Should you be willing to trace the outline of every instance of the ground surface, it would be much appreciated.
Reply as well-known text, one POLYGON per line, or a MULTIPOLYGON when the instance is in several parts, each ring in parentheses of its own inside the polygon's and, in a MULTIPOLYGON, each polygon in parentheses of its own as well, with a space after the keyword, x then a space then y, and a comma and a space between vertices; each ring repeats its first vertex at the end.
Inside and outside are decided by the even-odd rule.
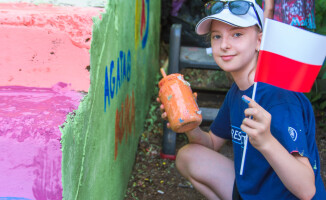
MULTIPOLYGON (((140 139, 134 167, 129 183, 125 199, 154 200, 201 200, 205 198, 192 187, 191 183, 180 175, 175 166, 175 162, 171 160, 164 160, 160 158, 160 153, 162 145, 162 138, 163 132, 162 120, 160 117, 160 111, 157 103, 153 97, 149 113, 146 122, 144 132, 140 139)), ((317 130, 316 135, 316 139, 321 159, 321 172, 325 184, 326 182, 326 130, 321 128, 321 124, 326 124, 326 112, 317 111, 316 114, 317 130)), ((214 88, 214 82, 207 83, 208 78, 206 77, 214 76, 214 72, 200 71, 187 72, 184 72, 186 78, 194 81, 190 82, 192 86, 207 87, 214 88)), ((219 107, 224 97, 223 91, 215 94, 209 93, 198 93, 198 102, 199 106, 212 107, 219 107)), ((186 144, 187 144, 187 137, 183 134, 177 134, 176 151, 186 144)), ((232 159, 232 143, 227 143, 221 152, 232 159)), ((202 126, 203 129, 208 130, 208 126, 202 126)))

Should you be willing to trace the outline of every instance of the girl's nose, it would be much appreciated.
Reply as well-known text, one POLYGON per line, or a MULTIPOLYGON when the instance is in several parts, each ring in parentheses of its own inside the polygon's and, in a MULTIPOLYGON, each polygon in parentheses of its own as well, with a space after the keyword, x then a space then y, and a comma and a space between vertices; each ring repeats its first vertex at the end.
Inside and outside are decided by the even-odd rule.
POLYGON ((227 37, 223 37, 222 39, 220 48, 223 50, 225 50, 230 49, 231 45, 229 39, 227 37))

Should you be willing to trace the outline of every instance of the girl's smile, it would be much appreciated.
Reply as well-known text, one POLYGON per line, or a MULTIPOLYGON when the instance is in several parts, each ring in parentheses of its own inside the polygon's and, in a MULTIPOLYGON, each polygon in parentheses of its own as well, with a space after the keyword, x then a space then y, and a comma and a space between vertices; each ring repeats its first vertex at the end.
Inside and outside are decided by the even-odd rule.
POLYGON ((223 61, 229 61, 233 59, 234 57, 234 55, 222 55, 221 57, 223 61))

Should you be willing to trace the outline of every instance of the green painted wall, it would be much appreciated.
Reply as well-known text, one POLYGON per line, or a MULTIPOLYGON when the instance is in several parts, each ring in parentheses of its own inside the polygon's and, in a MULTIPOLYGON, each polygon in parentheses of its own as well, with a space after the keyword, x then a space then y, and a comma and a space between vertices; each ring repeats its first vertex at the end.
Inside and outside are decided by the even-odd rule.
POLYGON ((62 139, 63 159, 62 163, 63 195, 66 200, 77 199, 111 199, 115 200, 123 199, 134 162, 139 137, 143 130, 145 118, 148 110, 153 89, 156 87, 155 78, 158 73, 159 63, 160 0, 135 0, 131 1, 109 0, 106 10, 101 19, 94 19, 93 36, 91 47, 91 85, 88 93, 81 103, 77 111, 69 116, 65 124, 61 128, 63 134, 62 139))

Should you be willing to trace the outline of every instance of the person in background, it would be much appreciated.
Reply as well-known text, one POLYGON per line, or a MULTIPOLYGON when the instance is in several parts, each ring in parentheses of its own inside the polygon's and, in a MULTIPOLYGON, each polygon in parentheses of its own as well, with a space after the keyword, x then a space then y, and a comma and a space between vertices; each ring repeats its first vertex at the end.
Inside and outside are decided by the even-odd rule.
MULTIPOLYGON (((234 82, 227 94, 218 114, 207 132, 198 127, 185 133, 190 143, 179 149, 176 160, 176 166, 179 172, 192 183, 194 187, 208 199, 212 200, 219 199, 229 200, 233 199, 260 200, 290 200, 301 199, 306 200, 310 199, 317 200, 326 199, 326 193, 320 172, 320 163, 318 150, 315 138, 315 119, 311 104, 304 94, 283 89, 264 83, 258 83, 255 101, 248 97, 253 95, 254 80, 262 34, 263 24, 263 11, 254 0, 238 1, 211 1, 205 4, 207 16, 200 20, 195 28, 198 35, 209 34, 213 53, 213 58, 221 69, 231 74, 234 82), (232 141, 233 147, 234 161, 218 152, 228 140, 232 141), (246 134, 249 138, 243 174, 240 174, 244 144, 246 134)), ((162 111, 162 118, 167 119, 163 103, 160 107, 162 111)))
POLYGON ((315 20, 315 0, 263 0, 262 5, 264 12, 264 18, 273 19, 290 25, 309 30, 313 30, 316 29, 315 20))

